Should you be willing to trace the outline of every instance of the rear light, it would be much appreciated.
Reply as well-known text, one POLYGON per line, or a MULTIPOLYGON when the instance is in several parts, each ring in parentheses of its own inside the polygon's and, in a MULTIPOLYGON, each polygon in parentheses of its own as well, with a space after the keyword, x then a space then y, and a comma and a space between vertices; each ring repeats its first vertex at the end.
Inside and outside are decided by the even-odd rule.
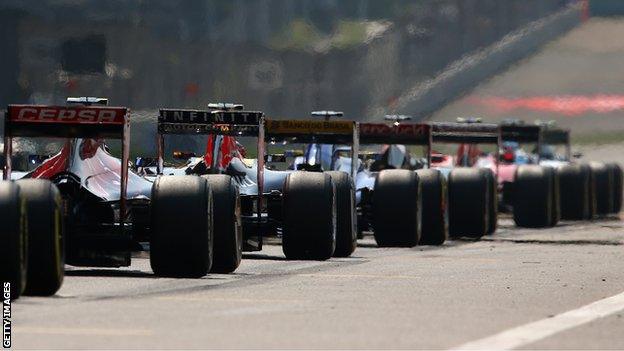
POLYGON ((513 162, 515 157, 513 156, 515 155, 511 152, 505 152, 503 155, 503 160, 509 162, 513 162))

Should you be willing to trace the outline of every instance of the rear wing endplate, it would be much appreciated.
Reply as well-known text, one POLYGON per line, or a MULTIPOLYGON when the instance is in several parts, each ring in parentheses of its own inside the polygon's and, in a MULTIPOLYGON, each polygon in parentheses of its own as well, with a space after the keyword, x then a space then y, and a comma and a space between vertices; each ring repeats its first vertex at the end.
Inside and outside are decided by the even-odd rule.
POLYGON ((473 123, 431 123, 432 142, 451 143, 474 144, 499 144, 499 126, 495 124, 473 123))

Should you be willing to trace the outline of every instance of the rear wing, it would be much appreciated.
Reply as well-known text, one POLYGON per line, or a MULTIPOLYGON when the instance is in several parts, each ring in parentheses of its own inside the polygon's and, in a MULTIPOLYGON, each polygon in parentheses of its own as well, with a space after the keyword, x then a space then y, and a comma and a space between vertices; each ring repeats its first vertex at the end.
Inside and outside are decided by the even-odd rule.
POLYGON ((7 180, 11 179, 12 137, 50 137, 73 138, 113 138, 122 140, 122 156, 120 182, 121 191, 120 195, 120 208, 121 212, 120 223, 122 229, 126 214, 126 201, 128 170, 130 128, 129 119, 129 109, 122 107, 113 107, 90 105, 53 106, 37 105, 9 105, 5 115, 4 145, 5 161, 3 172, 3 179, 7 180))
POLYGON ((359 128, 360 144, 394 144, 417 145, 429 145, 431 142, 431 128, 429 124, 406 123, 388 125, 384 123, 360 123, 359 128))
MULTIPOLYGON (((500 129, 498 125, 494 124, 480 123, 479 118, 474 123, 472 119, 468 123, 456 122, 436 122, 431 124, 432 132, 432 142, 468 144, 493 144, 497 145, 496 150, 496 159, 499 160, 500 138, 500 129)), ((465 153, 468 149, 463 149, 465 153)), ((429 155, 429 160, 432 158, 429 155)))
POLYGON ((333 144, 345 144, 349 145, 357 143, 357 130, 355 122, 347 121, 328 121, 306 120, 267 120, 265 128, 267 141, 276 142, 314 143, 333 144))
POLYGON ((157 130, 158 134, 157 157, 157 173, 161 175, 164 167, 164 135, 170 134, 221 135, 258 137, 258 151, 263 150, 264 142, 261 142, 264 129, 264 113, 257 111, 242 111, 242 105, 215 104, 225 108, 236 107, 228 110, 218 110, 170 109, 164 108, 159 110, 158 123, 157 130))
POLYGON ((352 121, 332 121, 326 120, 322 121, 314 120, 267 120, 265 127, 266 131, 265 136, 266 141, 273 143, 287 142, 296 143, 342 144, 351 146, 352 165, 351 170, 351 174, 354 179, 357 171, 355 165, 357 165, 359 148, 359 133, 357 123, 352 121))
POLYGON ((450 122, 448 123, 436 122, 431 124, 432 142, 451 143, 474 144, 499 144, 499 126, 495 124, 475 123, 456 123, 450 122))
POLYGON ((569 130, 559 129, 544 129, 542 132, 542 141, 544 144, 555 145, 570 145, 570 134, 569 130))
POLYGON ((160 109, 158 120, 158 134, 211 134, 228 135, 251 136, 258 136, 259 130, 259 126, 263 123, 264 113, 257 111, 227 110, 203 110, 177 109, 160 109))
POLYGON ((538 126, 539 125, 501 125, 501 137, 503 141, 530 142, 540 142, 545 144, 558 145, 564 145, 570 143, 570 134, 569 130, 538 126))
POLYGON ((564 145, 566 149, 566 158, 569 160, 571 156, 570 135, 569 130, 553 128, 544 126, 534 125, 501 125, 501 137, 502 141, 513 141, 521 143, 537 143, 538 155, 541 154, 542 145, 564 145))
MULTIPOLYGON (((571 160, 572 156, 572 152, 570 138, 570 131, 562 129, 555 129, 547 128, 542 131, 541 144, 551 145, 563 145, 565 148, 565 154, 566 160, 571 160)), ((541 152, 541 145, 539 147, 541 152)))
POLYGON ((539 126, 523 125, 501 125, 501 137, 502 141, 512 141, 516 142, 523 143, 539 142, 541 135, 541 129, 539 126))
POLYGON ((8 105, 5 117, 5 136, 12 137, 40 137, 89 138, 112 138, 123 139, 124 131, 128 123, 128 109, 123 107, 89 106, 54 106, 32 105, 8 105))
POLYGON ((400 118, 403 116, 395 116, 395 123, 391 124, 379 123, 359 123, 360 144, 392 144, 415 145, 421 145, 426 147, 426 157, 429 165, 431 159, 432 129, 429 124, 417 123, 400 123, 401 120, 407 120, 407 118, 400 118))

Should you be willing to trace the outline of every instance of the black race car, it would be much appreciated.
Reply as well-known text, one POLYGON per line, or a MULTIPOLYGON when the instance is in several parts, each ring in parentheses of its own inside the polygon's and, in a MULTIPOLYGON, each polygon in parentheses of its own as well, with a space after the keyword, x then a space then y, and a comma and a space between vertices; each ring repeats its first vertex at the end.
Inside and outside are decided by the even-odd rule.
MULTIPOLYGON (((354 195, 352 181, 349 175, 324 173, 310 170, 272 170, 265 167, 265 158, 277 159, 279 155, 266 155, 266 143, 293 137, 309 138, 322 137, 337 128, 347 131, 346 138, 353 138, 354 122, 345 122, 325 124, 312 121, 265 121, 263 113, 255 111, 243 111, 242 105, 224 104, 213 104, 206 110, 161 109, 158 122, 158 153, 156 174, 195 174, 203 178, 218 177, 223 187, 229 189, 226 195, 214 201, 228 202, 240 193, 240 201, 223 214, 228 218, 232 212, 239 214, 243 229, 242 246, 243 251, 257 251, 262 249, 264 237, 280 235, 285 256, 290 259, 327 259, 333 256, 349 256, 355 248, 356 242, 354 195), (184 166, 178 168, 164 167, 164 137, 168 134, 208 134, 206 154, 201 157, 193 158, 184 166), (257 158, 246 159, 235 137, 254 137, 257 143, 257 158)), ((215 220, 215 227, 221 225, 215 220)), ((220 241, 216 236, 215 243, 220 241)))

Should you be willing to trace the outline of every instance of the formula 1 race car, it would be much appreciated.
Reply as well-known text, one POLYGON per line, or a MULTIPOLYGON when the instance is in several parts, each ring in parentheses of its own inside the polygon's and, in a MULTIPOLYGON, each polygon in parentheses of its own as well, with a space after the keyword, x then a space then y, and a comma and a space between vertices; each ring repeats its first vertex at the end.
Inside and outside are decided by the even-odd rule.
MULTIPOLYGON (((442 245, 448 237, 447 200, 447 181, 439 170, 431 169, 416 169, 431 163, 411 164, 412 158, 407 155, 406 145, 416 145, 425 146, 428 161, 430 157, 431 135, 430 126, 426 124, 402 123, 406 119, 399 116, 387 116, 386 120, 392 120, 393 124, 379 123, 359 123, 360 145, 384 145, 383 152, 370 164, 359 171, 356 178, 357 190, 359 194, 358 208, 360 216, 359 224, 362 230, 371 229, 379 246, 442 245)), ((469 235, 469 231, 462 231, 469 235)))
POLYGON ((516 225, 523 227, 550 227, 556 225, 561 217, 561 208, 560 173, 550 164, 541 165, 539 161, 540 148, 543 135, 540 126, 526 126, 514 124, 501 124, 500 129, 501 141, 500 150, 496 157, 487 156, 487 160, 480 160, 479 165, 484 166, 496 167, 500 184, 501 206, 503 210, 511 208, 516 225), (523 151, 518 146, 527 143, 536 143, 538 154, 531 154, 523 151))
POLYGON ((548 123, 540 125, 541 131, 541 136, 537 149, 537 158, 540 165, 552 166, 556 168, 560 178, 560 198, 562 219, 580 219, 619 213, 621 209, 623 176, 622 169, 617 163, 604 163, 598 162, 578 163, 573 161, 570 142, 570 131, 558 128, 548 123), (558 154, 555 148, 559 145, 565 148, 564 154, 558 154), (589 185, 586 190, 587 177, 590 178, 589 185), (588 168, 591 172, 588 177, 588 168), (584 202, 589 202, 588 206, 584 202))
POLYGON ((215 104, 213 108, 204 111, 161 109, 158 123, 159 143, 157 174, 179 170, 164 169, 164 134, 209 134, 206 154, 197 161, 184 167, 183 173, 203 176, 217 174, 232 191, 240 193, 240 218, 243 230, 243 251, 258 251, 262 249, 263 237, 281 235, 283 251, 287 259, 305 259, 324 260, 334 256, 348 256, 354 251, 356 243, 352 179, 347 175, 326 173, 302 168, 298 170, 270 170, 265 167, 265 157, 273 159, 275 155, 265 155, 266 143, 284 142, 293 138, 301 142, 315 138, 322 138, 330 132, 341 131, 349 138, 353 138, 354 123, 321 123, 317 121, 265 121, 262 112, 242 111, 242 105, 215 104), (244 159, 234 137, 257 137, 258 159, 244 159), (217 120, 210 117, 215 115, 224 117, 217 120))
POLYGON ((590 219, 597 215, 605 215, 619 212, 621 208, 622 188, 622 171, 619 165, 613 163, 605 164, 594 162, 588 164, 572 162, 572 157, 569 131, 544 124, 538 125, 526 125, 519 123, 506 123, 501 126, 501 137, 504 155, 499 161, 499 168, 507 170, 498 174, 504 176, 502 190, 502 201, 514 208, 514 212, 527 212, 526 216, 513 215, 519 225, 532 226, 546 226, 549 211, 559 211, 562 219, 575 220, 590 219), (519 146, 529 144, 534 146, 534 153, 527 153, 519 146), (562 154, 556 154, 556 146, 563 146, 565 150, 562 154), (553 192, 552 201, 539 197, 553 192), (547 181, 545 174, 554 174, 554 181, 547 181))
MULTIPOLYGON (((66 106, 10 105, 5 118, 5 161, 4 180, 11 179, 11 137, 54 137, 69 138, 59 153, 44 162, 15 183, 3 182, 7 195, 1 198, 14 198, 19 191, 27 200, 28 206, 19 207, 28 211, 27 222, 28 234, 15 232, 11 242, 17 242, 10 250, 15 269, 11 272, 17 277, 19 270, 27 270, 26 291, 31 284, 36 294, 53 295, 61 285, 63 268, 63 256, 68 264, 76 266, 117 267, 130 265, 131 252, 143 249, 149 241, 151 267, 156 275, 172 277, 202 277, 211 270, 213 254, 213 207, 218 208, 219 204, 213 204, 212 192, 207 181, 198 177, 186 176, 160 177, 153 182, 128 171, 129 113, 127 108, 104 106, 108 100, 95 98, 70 98, 66 106), (102 138, 121 139, 121 159, 111 156, 102 138), (23 252, 27 246, 29 254, 20 258, 15 252, 23 252)), ((20 219, 20 208, 6 211, 20 219)))
MULTIPOLYGON (((311 114, 317 117, 325 117, 326 121, 310 120, 268 120, 266 126, 266 140, 270 145, 277 144, 287 145, 295 143, 312 145, 325 144, 347 144, 351 146, 351 155, 357 155, 358 149, 357 127, 355 122, 347 121, 328 121, 326 115, 335 113, 331 111, 318 111, 311 114)), ((300 171, 315 172, 330 176, 335 185, 336 191, 336 245, 335 256, 348 257, 354 252, 357 246, 357 224, 354 179, 355 170, 352 166, 350 172, 333 171, 331 166, 328 170, 313 162, 306 162, 292 168, 300 171)), ((349 164, 355 164, 358 156, 352 156, 349 164)), ((309 155, 315 152, 308 152, 309 155)))
POLYGON ((469 147, 474 147, 479 144, 498 144, 498 126, 489 124, 473 123, 436 122, 431 124, 431 143, 446 144, 459 144, 458 155, 454 160, 450 155, 435 154, 430 157, 430 167, 440 170, 444 174, 448 174, 449 192, 449 236, 463 236, 480 237, 487 234, 492 234, 496 231, 498 218, 497 211, 497 181, 493 171, 486 168, 474 168, 470 161, 472 156, 468 151, 469 147))

